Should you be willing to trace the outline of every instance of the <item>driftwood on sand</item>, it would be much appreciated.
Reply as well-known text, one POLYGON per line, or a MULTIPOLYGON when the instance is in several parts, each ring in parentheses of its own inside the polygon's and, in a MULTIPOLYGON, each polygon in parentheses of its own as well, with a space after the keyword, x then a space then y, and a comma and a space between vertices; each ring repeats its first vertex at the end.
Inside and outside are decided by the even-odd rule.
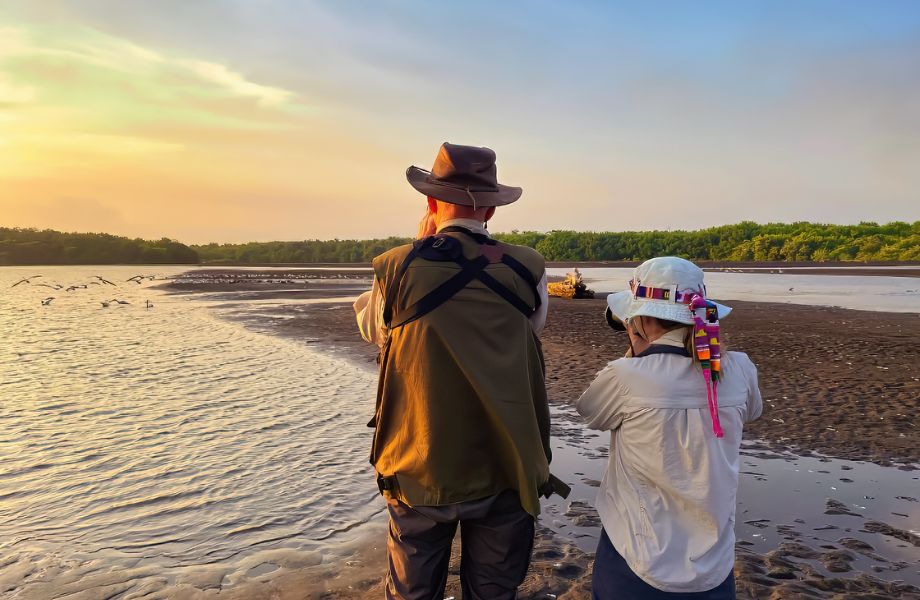
POLYGON ((548 294, 552 296, 573 299, 594 298, 594 291, 589 289, 583 281, 582 275, 576 267, 573 272, 567 274, 565 280, 558 282, 552 282, 548 283, 548 294))

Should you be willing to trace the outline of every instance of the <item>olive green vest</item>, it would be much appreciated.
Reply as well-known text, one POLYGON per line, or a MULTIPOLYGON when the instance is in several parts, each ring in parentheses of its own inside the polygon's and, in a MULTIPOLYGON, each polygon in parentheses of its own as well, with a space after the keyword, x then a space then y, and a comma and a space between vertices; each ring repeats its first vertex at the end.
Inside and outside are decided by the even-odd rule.
MULTIPOLYGON (((483 498, 509 489, 518 491, 523 508, 535 517, 540 512, 538 489, 549 479, 549 414, 539 345, 528 317, 476 279, 450 299, 422 317, 392 330, 382 351, 371 461, 380 475, 397 483, 388 493, 409 505, 442 505, 483 498)), ((461 270, 457 263, 414 259, 401 279, 396 281, 398 270, 413 246, 405 245, 377 257, 372 264, 383 296, 396 284, 392 323, 398 323, 401 312, 461 270)), ((535 300, 533 287, 503 263, 487 265, 485 271, 532 306, 535 300)), ((531 248, 501 244, 497 248, 521 262, 538 282, 544 273, 544 258, 531 248)), ((465 257, 472 259, 480 255, 480 245, 464 233, 447 233, 461 243, 465 257)))

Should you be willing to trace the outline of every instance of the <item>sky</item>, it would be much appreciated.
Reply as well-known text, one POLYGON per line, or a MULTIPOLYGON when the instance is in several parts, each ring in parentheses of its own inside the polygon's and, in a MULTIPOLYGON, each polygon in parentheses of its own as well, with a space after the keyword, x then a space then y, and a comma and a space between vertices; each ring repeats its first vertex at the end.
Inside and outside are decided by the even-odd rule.
POLYGON ((0 5, 0 226, 96 231, 148 238, 170 237, 189 243, 414 236, 425 201, 405 180, 406 166, 430 167, 441 142, 487 146, 497 151, 499 181, 525 189, 521 201, 497 211, 489 229, 500 231, 692 229, 747 220, 848 223, 920 220, 920 3, 912 1, 855 2, 850 0, 691 2, 486 2, 231 0, 1 0, 0 5))

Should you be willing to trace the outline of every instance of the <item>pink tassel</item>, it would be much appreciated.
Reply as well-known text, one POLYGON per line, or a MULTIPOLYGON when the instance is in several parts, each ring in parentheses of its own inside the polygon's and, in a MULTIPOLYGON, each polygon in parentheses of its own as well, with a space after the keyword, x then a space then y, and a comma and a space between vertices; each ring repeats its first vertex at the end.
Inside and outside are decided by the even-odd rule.
POLYGON ((701 295, 696 295, 691 299, 690 306, 695 323, 693 331, 694 339, 694 347, 701 364, 707 391, 707 399, 714 433, 717 438, 724 437, 719 418, 717 388, 720 366, 720 350, 718 342, 713 346, 710 340, 718 340, 718 323, 707 326, 706 321, 698 315, 697 310, 707 308, 707 302, 701 295))
POLYGON ((711 381, 711 377, 708 369, 704 374, 707 386, 707 397, 714 433, 717 438, 724 438, 724 433, 720 424, 718 403, 717 388, 717 382, 711 381))

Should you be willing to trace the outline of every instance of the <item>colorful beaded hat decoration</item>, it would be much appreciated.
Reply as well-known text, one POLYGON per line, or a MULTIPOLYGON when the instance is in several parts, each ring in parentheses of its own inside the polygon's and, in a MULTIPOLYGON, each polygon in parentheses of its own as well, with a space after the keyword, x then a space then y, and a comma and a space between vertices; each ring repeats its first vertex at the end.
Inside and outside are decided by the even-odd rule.
POLYGON ((702 295, 696 294, 691 297, 689 304, 694 320, 693 330, 694 350, 702 368, 703 375, 706 383, 708 404, 713 425, 713 431, 717 438, 722 438, 724 434, 719 421, 717 386, 720 378, 720 345, 719 336, 720 330, 717 307, 714 303, 707 301, 702 295))

